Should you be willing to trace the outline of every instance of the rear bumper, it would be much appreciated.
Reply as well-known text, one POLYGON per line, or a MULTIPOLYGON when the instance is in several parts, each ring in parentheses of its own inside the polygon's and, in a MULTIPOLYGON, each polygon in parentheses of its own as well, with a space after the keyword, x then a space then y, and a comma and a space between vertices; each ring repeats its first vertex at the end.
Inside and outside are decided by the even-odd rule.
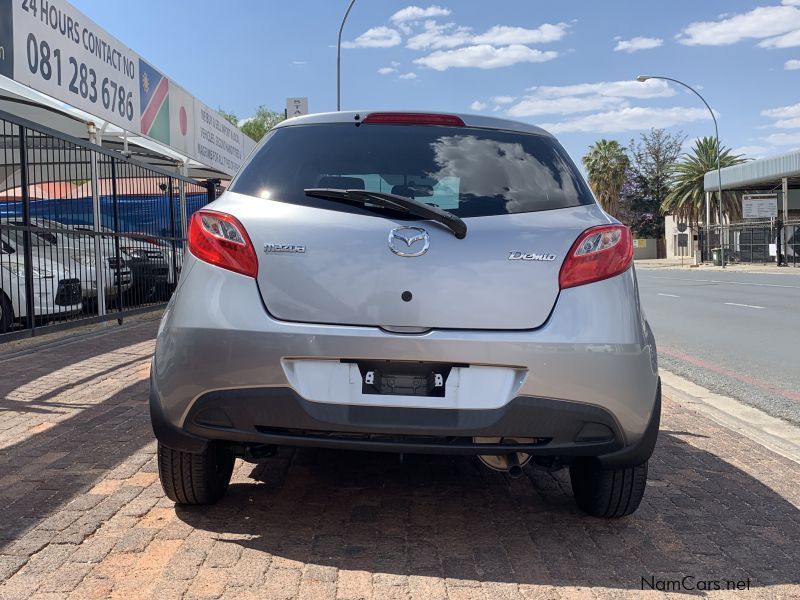
POLYGON ((491 448, 473 448, 472 437, 509 437, 542 438, 531 450, 543 455, 609 456, 643 446, 623 462, 649 454, 657 432, 660 395, 654 341, 639 309, 633 270, 611 279, 562 291, 548 323, 533 331, 432 330, 422 334, 401 334, 372 327, 285 322, 272 318, 265 309, 254 280, 195 260, 188 254, 183 276, 162 320, 153 363, 151 385, 151 410, 156 436, 166 445, 199 452, 210 438, 246 443, 275 443, 411 451, 490 453, 491 448), (508 369, 523 375, 512 391, 486 390, 478 401, 433 407, 434 402, 392 402, 392 397, 351 398, 330 387, 328 393, 311 393, 286 365, 301 361, 333 360, 436 362, 508 369), (605 427, 611 434, 588 439, 580 433, 588 422, 605 427))
POLYGON ((161 443, 172 448, 190 452, 201 452, 209 440, 221 440, 243 444, 265 444, 375 451, 441 454, 503 454, 522 450, 535 456, 570 457, 598 457, 604 466, 629 466, 645 462, 653 452, 660 421, 661 395, 659 382, 645 433, 634 443, 627 444, 613 415, 597 406, 538 397, 518 396, 501 408, 488 410, 451 410, 322 404, 305 400, 290 388, 281 387, 222 390, 207 393, 196 400, 181 427, 171 424, 164 414, 155 387, 151 385, 150 410, 154 432, 161 443), (529 443, 511 444, 476 444, 473 437, 537 438, 529 443))

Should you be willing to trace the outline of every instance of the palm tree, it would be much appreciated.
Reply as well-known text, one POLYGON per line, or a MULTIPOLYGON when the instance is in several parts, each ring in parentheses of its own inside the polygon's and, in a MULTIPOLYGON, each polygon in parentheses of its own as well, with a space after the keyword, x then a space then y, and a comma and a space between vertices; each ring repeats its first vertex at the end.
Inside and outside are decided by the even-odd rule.
POLYGON ((614 140, 601 139, 590 146, 588 152, 582 159, 583 164, 586 169, 589 183, 598 200, 605 211, 611 215, 617 217, 620 210, 619 201, 621 189, 625 180, 625 176, 629 161, 626 149, 614 140))
MULTIPOLYGON (((687 222, 696 227, 704 218, 704 177, 707 172, 717 170, 717 139, 712 137, 703 137, 696 141, 691 151, 672 167, 672 188, 661 205, 662 213, 673 214, 677 220, 687 222)), ((737 195, 731 191, 723 191, 723 212, 728 215, 729 220, 741 219, 741 208, 737 195)), ((723 147, 720 156, 720 163, 722 168, 746 162, 742 155, 733 155, 729 149, 723 147)), ((712 199, 712 205, 716 203, 717 209, 712 209, 712 219, 716 220, 718 216, 718 200, 716 191, 712 199)))

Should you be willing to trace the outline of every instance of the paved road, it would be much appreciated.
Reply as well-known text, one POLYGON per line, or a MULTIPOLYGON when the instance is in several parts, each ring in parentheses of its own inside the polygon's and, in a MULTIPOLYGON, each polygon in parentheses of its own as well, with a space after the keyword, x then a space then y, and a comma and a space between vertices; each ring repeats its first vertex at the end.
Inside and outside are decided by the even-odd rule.
POLYGON ((662 427, 643 504, 634 516, 613 523, 591 518, 576 511, 567 477, 528 469, 517 481, 484 469, 471 457, 409 457, 401 464, 396 455, 284 449, 257 469, 238 460, 228 495, 213 507, 175 508, 160 488, 147 407, 148 371, 157 323, 151 322, 0 362, 0 600, 113 598, 118 599, 290 599, 503 599, 640 598, 643 577, 657 586, 689 576, 688 583, 724 580, 750 582, 751 590, 735 593, 737 598, 799 598, 800 464, 773 453, 665 396, 662 427))
POLYGON ((714 391, 735 398, 800 425, 800 273, 774 274, 716 273, 661 269, 637 269, 642 302, 657 339, 661 366, 714 391))

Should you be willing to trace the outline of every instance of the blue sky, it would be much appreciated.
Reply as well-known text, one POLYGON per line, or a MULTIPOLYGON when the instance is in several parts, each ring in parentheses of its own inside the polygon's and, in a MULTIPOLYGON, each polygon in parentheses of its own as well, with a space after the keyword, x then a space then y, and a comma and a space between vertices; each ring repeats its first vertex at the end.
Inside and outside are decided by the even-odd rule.
MULTIPOLYGON (((653 81, 645 85, 632 80, 639 73, 671 76, 698 87, 718 114, 722 143, 754 158, 800 148, 800 0, 711 0, 629 1, 457 0, 416 3, 391 0, 357 0, 346 26, 342 65, 342 104, 345 109, 376 108, 422 109, 493 114, 543 125, 556 134, 577 162, 592 141, 604 137, 626 142, 651 126, 682 130, 690 139, 713 133, 713 123, 699 100, 679 87, 653 81)), ((246 117, 259 104, 282 110, 287 96, 308 96, 311 112, 335 110, 335 49, 337 30, 348 0, 238 1, 197 0, 192 2, 72 0, 73 4, 206 103, 246 117)))

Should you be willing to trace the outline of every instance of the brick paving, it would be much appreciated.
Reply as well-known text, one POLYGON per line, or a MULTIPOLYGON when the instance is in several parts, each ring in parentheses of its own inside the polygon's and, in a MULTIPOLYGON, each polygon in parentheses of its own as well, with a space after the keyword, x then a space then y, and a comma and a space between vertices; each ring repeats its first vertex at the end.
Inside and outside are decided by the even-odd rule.
POLYGON ((565 473, 549 474, 528 469, 518 481, 486 470, 469 457, 407 457, 402 464, 395 455, 284 449, 261 466, 237 462, 230 492, 218 506, 179 509, 163 496, 158 479, 147 409, 147 381, 156 323, 148 323, 0 362, 0 598, 156 598, 360 599, 365 598, 550 598, 639 597, 642 577, 673 581, 689 574, 697 579, 751 579, 751 591, 736 593, 742 597, 800 598, 800 466, 665 399, 663 425, 643 506, 633 517, 613 522, 592 519, 576 512, 565 473))

